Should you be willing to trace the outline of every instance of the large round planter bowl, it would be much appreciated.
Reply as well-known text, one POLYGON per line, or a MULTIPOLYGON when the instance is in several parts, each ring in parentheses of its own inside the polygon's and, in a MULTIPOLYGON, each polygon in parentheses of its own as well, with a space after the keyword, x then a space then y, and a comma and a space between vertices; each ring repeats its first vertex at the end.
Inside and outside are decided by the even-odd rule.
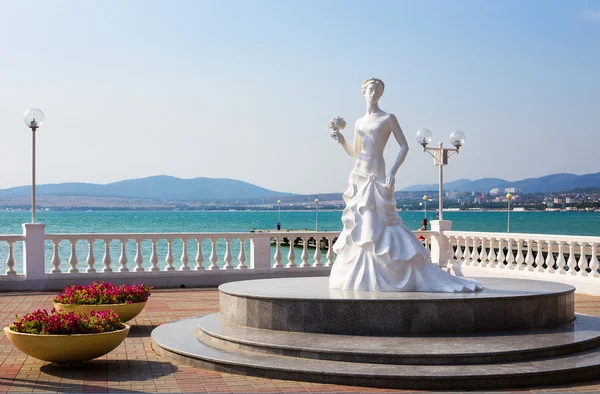
POLYGON ((108 353, 120 345, 128 334, 130 329, 129 324, 123 329, 110 332, 83 334, 61 335, 43 335, 14 332, 8 327, 4 327, 4 333, 11 343, 18 349, 31 357, 61 365, 65 365, 78 364, 99 357, 108 353))
POLYGON ((91 311, 106 311, 111 310, 118 314, 122 322, 126 322, 134 318, 144 309, 146 302, 142 302, 129 304, 109 304, 87 305, 63 304, 54 302, 54 306, 57 311, 74 312, 80 315, 89 316, 91 311))

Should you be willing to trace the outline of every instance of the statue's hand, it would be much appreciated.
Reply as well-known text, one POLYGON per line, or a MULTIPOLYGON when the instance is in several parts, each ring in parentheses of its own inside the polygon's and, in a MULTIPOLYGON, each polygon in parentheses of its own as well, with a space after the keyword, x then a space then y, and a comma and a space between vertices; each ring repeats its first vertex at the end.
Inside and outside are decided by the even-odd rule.
POLYGON ((330 134, 332 138, 338 142, 338 143, 343 144, 345 140, 344 136, 338 131, 334 131, 330 134))
POLYGON ((386 181, 385 186, 390 189, 394 189, 395 187, 395 174, 390 173, 386 178, 386 181))

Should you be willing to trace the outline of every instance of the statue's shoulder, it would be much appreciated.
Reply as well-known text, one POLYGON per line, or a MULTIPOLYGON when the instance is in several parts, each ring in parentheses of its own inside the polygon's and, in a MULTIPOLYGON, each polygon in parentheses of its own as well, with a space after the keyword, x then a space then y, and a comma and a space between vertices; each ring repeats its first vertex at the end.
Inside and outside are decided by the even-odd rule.
POLYGON ((393 113, 389 113, 385 115, 387 121, 392 123, 394 124, 398 124, 398 121, 396 117, 393 113))

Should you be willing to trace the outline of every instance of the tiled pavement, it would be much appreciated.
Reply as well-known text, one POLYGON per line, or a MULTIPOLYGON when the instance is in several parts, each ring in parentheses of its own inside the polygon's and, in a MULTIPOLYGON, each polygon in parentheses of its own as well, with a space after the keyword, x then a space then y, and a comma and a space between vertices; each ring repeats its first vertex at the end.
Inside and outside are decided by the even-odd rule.
MULTIPOLYGON (((131 332, 122 345, 108 355, 75 368, 56 368, 47 363, 28 357, 13 347, 0 331, 0 393, 11 392, 69 392, 104 393, 131 392, 135 393, 150 392, 314 392, 399 392, 403 391, 385 390, 259 378, 218 372, 195 368, 166 360, 155 354, 151 347, 150 334, 153 328, 163 323, 186 317, 218 312, 218 292, 214 289, 182 289, 178 290, 156 290, 142 313, 132 323, 131 332)), ((21 315, 39 308, 52 308, 51 301, 55 293, 45 292, 24 292, 20 293, 0 293, 0 328, 12 323, 15 314, 21 315)), ((600 392, 600 380, 570 386, 533 389, 524 392, 600 392)), ((577 295, 576 300, 576 312, 600 316, 600 297, 577 295)))

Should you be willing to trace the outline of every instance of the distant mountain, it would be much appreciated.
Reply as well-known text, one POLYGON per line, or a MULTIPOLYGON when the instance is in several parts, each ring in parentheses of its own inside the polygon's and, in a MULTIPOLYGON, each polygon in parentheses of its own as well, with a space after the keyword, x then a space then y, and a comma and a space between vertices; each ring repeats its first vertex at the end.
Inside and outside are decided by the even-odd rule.
MULTIPOLYGON (((512 182, 503 179, 495 178, 485 178, 473 181, 466 179, 462 179, 444 184, 444 191, 483 192, 488 192, 494 188, 519 188, 525 193, 542 193, 567 191, 575 189, 588 188, 596 188, 600 187, 600 172, 583 175, 579 175, 563 173, 549 175, 538 178, 530 178, 512 182)), ((424 184, 422 185, 415 185, 402 189, 402 191, 438 191, 438 184, 424 184)))
MULTIPOLYGON (((126 180, 103 185, 87 183, 69 183, 37 185, 37 195, 54 196, 116 197, 153 199, 158 200, 187 200, 191 201, 224 200, 276 197, 291 194, 272 191, 243 181, 221 178, 207 178, 201 177, 190 179, 183 179, 165 175, 136 179, 126 180)), ((31 192, 30 186, 23 186, 0 190, 0 197, 13 197, 28 196, 31 192)))

